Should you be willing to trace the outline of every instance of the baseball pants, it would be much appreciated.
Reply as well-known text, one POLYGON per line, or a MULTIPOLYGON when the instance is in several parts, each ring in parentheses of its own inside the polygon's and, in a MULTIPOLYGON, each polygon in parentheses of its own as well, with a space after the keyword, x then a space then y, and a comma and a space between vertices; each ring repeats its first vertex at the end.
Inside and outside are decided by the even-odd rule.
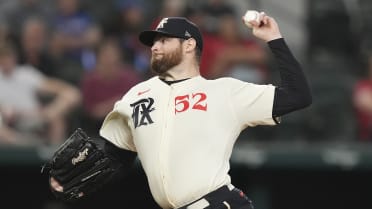
POLYGON ((236 188, 231 188, 227 186, 224 186, 212 192, 193 202, 178 209, 254 209, 252 202, 242 191, 236 188))

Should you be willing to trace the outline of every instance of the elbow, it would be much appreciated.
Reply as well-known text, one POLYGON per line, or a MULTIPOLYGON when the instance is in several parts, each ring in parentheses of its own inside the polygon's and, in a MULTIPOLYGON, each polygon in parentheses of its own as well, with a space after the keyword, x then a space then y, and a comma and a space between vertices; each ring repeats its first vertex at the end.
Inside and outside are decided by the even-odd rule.
POLYGON ((284 89, 278 88, 274 99, 274 106, 273 115, 277 116, 281 116, 297 110, 303 109, 308 107, 312 104, 313 100, 311 93, 309 90, 303 91, 289 91, 284 89))
POLYGON ((70 86, 64 89, 66 90, 63 93, 63 97, 66 103, 68 103, 68 106, 73 107, 75 107, 81 104, 82 100, 82 96, 80 91, 77 88, 70 86))
POLYGON ((58 101, 58 104, 59 102, 61 108, 61 112, 64 114, 69 113, 75 110, 81 105, 82 101, 82 97, 80 92, 77 88, 73 87, 70 87, 63 89, 60 93, 58 101))

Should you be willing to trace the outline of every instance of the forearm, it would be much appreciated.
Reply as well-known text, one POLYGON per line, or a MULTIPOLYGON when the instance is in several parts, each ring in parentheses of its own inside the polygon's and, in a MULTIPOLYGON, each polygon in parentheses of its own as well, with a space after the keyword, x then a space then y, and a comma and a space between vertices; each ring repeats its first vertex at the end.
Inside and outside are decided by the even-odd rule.
POLYGON ((273 117, 277 117, 302 108, 309 106, 312 102, 312 98, 310 90, 308 83, 301 66, 291 52, 285 42, 283 38, 279 38, 268 42, 268 44, 277 62, 281 80, 281 84, 277 87, 275 91, 275 95, 273 107, 273 117))
POLYGON ((126 168, 128 168, 132 166, 137 155, 137 153, 127 150, 122 149, 116 146, 107 140, 102 137, 98 137, 102 140, 103 140, 104 146, 104 150, 107 154, 111 156, 120 162, 126 168))

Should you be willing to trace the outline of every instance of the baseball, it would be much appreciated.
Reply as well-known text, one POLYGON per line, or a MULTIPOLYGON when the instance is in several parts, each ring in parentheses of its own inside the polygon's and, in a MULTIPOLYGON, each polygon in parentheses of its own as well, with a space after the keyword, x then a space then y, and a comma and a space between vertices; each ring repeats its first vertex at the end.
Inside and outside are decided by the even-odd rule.
POLYGON ((258 11, 252 10, 248 10, 243 17, 244 22, 247 26, 251 28, 252 26, 253 25, 249 22, 252 21, 260 22, 260 15, 258 11))

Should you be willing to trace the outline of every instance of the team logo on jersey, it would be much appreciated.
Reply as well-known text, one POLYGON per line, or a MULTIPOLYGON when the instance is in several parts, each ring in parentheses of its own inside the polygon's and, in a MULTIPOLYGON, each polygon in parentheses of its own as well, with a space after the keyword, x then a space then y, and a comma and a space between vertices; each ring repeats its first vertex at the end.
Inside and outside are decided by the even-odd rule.
POLYGON ((154 101, 154 99, 149 97, 147 97, 149 98, 141 99, 129 105, 134 108, 133 109, 132 117, 134 124, 135 128, 139 127, 143 125, 148 125, 154 123, 150 115, 150 114, 155 108, 153 107, 154 101))

